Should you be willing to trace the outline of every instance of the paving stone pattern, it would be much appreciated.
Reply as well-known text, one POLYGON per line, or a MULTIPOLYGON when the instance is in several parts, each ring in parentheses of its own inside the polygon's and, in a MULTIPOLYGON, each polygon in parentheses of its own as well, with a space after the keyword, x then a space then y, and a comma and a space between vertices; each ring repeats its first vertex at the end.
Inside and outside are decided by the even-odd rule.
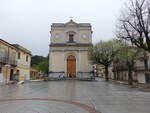
POLYGON ((150 92, 146 90, 142 90, 134 88, 130 88, 126 86, 122 86, 114 84, 107 83, 100 79, 97 81, 90 82, 84 81, 75 81, 71 80, 65 81, 61 81, 39 82, 31 82, 20 85, 14 84, 16 85, 10 85, 0 86, 0 113, 150 113, 150 108, 149 110, 150 102, 150 92))

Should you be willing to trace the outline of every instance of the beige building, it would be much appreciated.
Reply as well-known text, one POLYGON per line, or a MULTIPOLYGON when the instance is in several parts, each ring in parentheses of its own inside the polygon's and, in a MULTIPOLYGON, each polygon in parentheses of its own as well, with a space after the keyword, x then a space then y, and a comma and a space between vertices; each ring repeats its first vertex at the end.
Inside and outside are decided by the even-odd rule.
POLYGON ((33 80, 40 79, 40 72, 36 69, 32 67, 31 69, 30 67, 30 79, 33 80))
MULTIPOLYGON (((132 71, 132 77, 134 82, 143 83, 150 83, 150 60, 148 59, 148 70, 147 74, 149 75, 145 76, 145 71, 144 60, 141 56, 141 59, 140 59, 135 62, 134 69, 132 71)), ((127 81, 128 79, 128 67, 126 66, 126 62, 120 62, 116 63, 113 63, 109 68, 109 76, 112 80, 113 79, 121 81, 127 81)), ((147 52, 148 57, 149 59, 150 58, 150 54, 148 53, 147 52)))
POLYGON ((13 81, 19 81, 20 76, 21 77, 26 80, 29 80, 30 78, 30 68, 31 56, 31 52, 28 50, 22 47, 22 46, 11 44, 1 39, 0 40, 0 84, 10 83, 8 82, 13 81))
POLYGON ((50 41, 51 41, 50 45, 50 49, 49 65, 49 76, 52 77, 90 77, 92 76, 90 72, 92 71, 92 67, 89 60, 88 51, 89 46, 92 45, 92 32, 91 25, 88 23, 76 23, 72 20, 71 20, 67 23, 53 23, 51 26, 51 32, 50 30, 51 36, 50 41))
POLYGON ((12 45, 17 49, 17 56, 16 60, 17 58, 17 63, 16 72, 19 76, 26 80, 30 80, 30 70, 31 60, 31 56, 32 56, 30 51, 23 47, 17 44, 12 45))
POLYGON ((4 83, 3 84, 7 83, 12 80, 13 80, 13 76, 15 72, 15 69, 17 65, 16 56, 16 48, 12 45, 5 41, 1 39, 0 40, 0 84, 4 83))

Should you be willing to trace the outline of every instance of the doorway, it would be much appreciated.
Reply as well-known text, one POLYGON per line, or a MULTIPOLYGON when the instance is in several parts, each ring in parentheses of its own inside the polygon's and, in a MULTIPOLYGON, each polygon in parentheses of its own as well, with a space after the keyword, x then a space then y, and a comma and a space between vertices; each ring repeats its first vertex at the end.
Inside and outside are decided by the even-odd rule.
POLYGON ((14 80, 14 70, 12 68, 10 71, 10 81, 14 80))
POLYGON ((75 56, 71 56, 73 55, 69 56, 68 55, 67 62, 67 73, 68 77, 76 77, 76 60, 75 56))

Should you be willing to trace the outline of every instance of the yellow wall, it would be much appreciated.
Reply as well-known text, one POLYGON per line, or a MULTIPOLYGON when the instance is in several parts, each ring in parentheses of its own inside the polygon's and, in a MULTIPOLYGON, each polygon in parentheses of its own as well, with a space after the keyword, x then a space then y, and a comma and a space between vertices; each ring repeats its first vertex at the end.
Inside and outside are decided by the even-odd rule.
POLYGON ((1 55, 0 56, 3 57, 8 57, 8 53, 9 54, 9 58, 11 58, 11 60, 15 60, 16 56, 16 49, 12 46, 8 44, 1 42, 0 43, 0 53, 1 55))
POLYGON ((17 62, 17 68, 15 69, 19 70, 19 75, 21 76, 25 76, 25 79, 29 80, 30 78, 29 79, 30 73, 30 69, 31 55, 28 55, 30 54, 23 52, 25 51, 18 50, 17 53, 17 58, 16 56, 17 62), (20 53, 20 59, 18 59, 18 53, 20 53), (28 61, 26 61, 26 56, 28 56, 28 61))
MULTIPOLYGON (((50 71, 55 72, 63 72, 61 71, 66 72, 67 70, 67 59, 68 55, 72 55, 76 57, 76 71, 79 72, 77 71, 85 72, 89 72, 90 70, 90 63, 88 55, 88 51, 71 51, 67 50, 69 51, 55 51, 51 52, 50 59, 51 59, 50 64, 50 71)), ((77 48, 79 47, 75 47, 73 48, 77 48)))
POLYGON ((7 84, 9 82, 10 78, 10 71, 11 69, 15 70, 16 62, 16 55, 17 51, 16 53, 16 48, 13 46, 5 42, 0 40, 0 60, 2 60, 3 64, 2 63, 0 67, 2 68, 2 73, 1 73, 3 77, 3 82, 5 82, 6 84, 6 80, 7 78, 7 84))
POLYGON ((53 68, 52 66, 54 72, 58 72, 62 71, 61 68, 62 64, 61 63, 61 52, 54 52, 52 53, 52 57, 53 61, 52 59, 53 68))
POLYGON ((88 52, 86 50, 85 52, 81 52, 81 60, 82 64, 81 62, 81 67, 83 72, 89 72, 89 65, 88 52))
POLYGON ((18 66, 28 68, 26 67, 30 67, 31 57, 32 56, 28 54, 19 50, 17 53, 17 62, 18 66), (21 53, 20 58, 21 59, 18 59, 18 55, 19 51, 21 53), (28 56, 28 61, 26 61, 26 56, 28 56))
POLYGON ((0 64, 0 66, 2 69, 2 74, 5 81, 7 77, 7 82, 9 82, 10 78, 10 70, 13 69, 14 73, 12 74, 17 74, 15 73, 18 69, 20 73, 19 75, 21 76, 25 76, 26 80, 29 80, 30 78, 30 69, 31 55, 27 52, 18 48, 17 48, 14 46, 2 40, 0 40, 0 60, 4 61, 3 62, 3 64, 0 64), (21 54, 21 56, 19 60, 18 58, 18 52, 22 53, 21 54), (26 61, 26 56, 28 56, 28 61, 26 61), (6 59, 9 58, 9 60, 6 59), (5 61, 4 59, 5 57, 5 61))
POLYGON ((9 76, 11 75, 7 74, 10 72, 9 68, 8 68, 5 66, 3 66, 2 69, 3 79, 6 80, 6 78, 8 82, 10 77, 9 76))
POLYGON ((7 78, 7 84, 10 80, 10 73, 12 68, 14 72, 15 71, 15 67, 9 67, 3 66, 2 68, 3 78, 5 82, 7 78))

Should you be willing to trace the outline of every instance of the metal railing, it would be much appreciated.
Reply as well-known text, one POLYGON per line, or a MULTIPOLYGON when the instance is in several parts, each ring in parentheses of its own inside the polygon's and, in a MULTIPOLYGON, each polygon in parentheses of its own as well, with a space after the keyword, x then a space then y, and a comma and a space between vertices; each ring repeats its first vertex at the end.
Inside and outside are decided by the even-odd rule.
POLYGON ((16 66, 17 64, 17 63, 16 59, 9 57, 1 57, 0 55, 0 63, 4 64, 8 64, 16 66))

